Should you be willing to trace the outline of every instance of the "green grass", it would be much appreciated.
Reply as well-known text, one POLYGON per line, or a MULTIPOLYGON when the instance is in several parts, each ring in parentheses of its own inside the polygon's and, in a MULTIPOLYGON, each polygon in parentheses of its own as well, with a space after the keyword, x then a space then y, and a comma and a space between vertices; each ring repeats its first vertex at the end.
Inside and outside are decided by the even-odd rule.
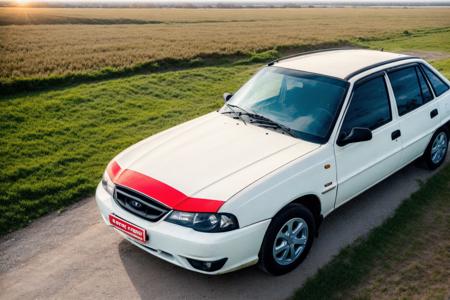
POLYGON ((407 200, 396 210, 395 214, 382 225, 371 231, 367 238, 343 249, 333 260, 324 267, 313 277, 308 280, 302 288, 295 293, 293 299, 377 299, 381 298, 388 299, 447 299, 450 291, 446 283, 449 277, 450 263, 450 196, 450 165, 448 165, 423 185, 420 190, 407 200))
POLYGON ((450 53, 450 28, 436 28, 436 29, 408 31, 404 31, 403 33, 396 36, 392 36, 387 39, 383 38, 368 39, 367 41, 355 39, 356 42, 372 48, 379 49, 383 48, 386 50, 397 52, 417 50, 424 51, 438 51, 450 53))
POLYGON ((354 45, 358 45, 374 49, 379 49, 383 48, 385 51, 400 52, 418 52, 419 55, 424 51, 438 52, 448 57, 443 59, 431 60, 434 66, 448 78, 450 78, 450 28, 436 28, 438 29, 420 30, 409 32, 407 31, 401 34, 383 38, 367 39, 356 39, 351 41, 354 45))
POLYGON ((444 59, 446 60, 441 60, 433 62, 433 66, 437 69, 444 75, 448 78, 450 78, 450 59, 444 59))
POLYGON ((224 91, 235 91, 256 69, 256 65, 226 67, 210 67, 148 75, 142 75, 90 84, 84 84, 70 88, 15 97, 0 101, 0 157, 0 235, 17 228, 44 214, 69 204, 85 196, 92 195, 107 162, 116 154, 131 144, 162 130, 217 109, 223 102, 221 96, 224 91))

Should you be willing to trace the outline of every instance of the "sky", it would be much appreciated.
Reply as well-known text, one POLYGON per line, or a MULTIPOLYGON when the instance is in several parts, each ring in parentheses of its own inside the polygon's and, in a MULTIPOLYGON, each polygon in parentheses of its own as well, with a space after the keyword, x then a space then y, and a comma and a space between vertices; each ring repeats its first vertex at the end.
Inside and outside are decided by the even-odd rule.
MULTIPOLYGON (((190 2, 194 3, 199 2, 252 2, 280 2, 277 0, 65 0, 64 2, 112 2, 127 2, 125 1, 133 2, 146 2, 150 3, 155 2, 190 2)), ((303 2, 307 3, 318 2, 322 3, 327 2, 331 3, 336 2, 346 2, 350 3, 367 2, 387 3, 394 2, 398 3, 403 2, 407 3, 418 2, 442 3, 449 2, 449 0, 281 0, 281 2, 292 2, 299 3, 303 2)), ((63 2, 60 0, 42 0, 48 2, 63 2)))
POLYGON ((42 2, 50 4, 55 2, 55 5, 62 4, 68 4, 72 3, 76 5, 87 3, 123 3, 149 4, 154 3, 182 3, 186 4, 193 3, 191 4, 199 3, 197 4, 206 3, 210 4, 215 3, 220 3, 224 4, 228 3, 233 4, 244 2, 247 4, 256 3, 254 4, 263 3, 275 3, 279 2, 284 3, 290 3, 300 5, 304 2, 306 6, 316 3, 320 5, 333 5, 333 3, 341 4, 343 3, 347 4, 368 3, 382 5, 388 5, 394 3, 397 5, 402 5, 402 3, 415 5, 413 3, 428 3, 431 5, 435 4, 444 5, 450 5, 450 0, 0 0, 0 3, 10 3, 24 5, 42 2))

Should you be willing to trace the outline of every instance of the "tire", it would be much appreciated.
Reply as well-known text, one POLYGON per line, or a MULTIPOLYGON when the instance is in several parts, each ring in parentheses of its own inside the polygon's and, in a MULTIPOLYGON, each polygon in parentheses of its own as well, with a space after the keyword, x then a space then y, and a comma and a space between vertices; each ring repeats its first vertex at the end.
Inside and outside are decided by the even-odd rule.
POLYGON ((436 131, 433 135, 428 146, 423 155, 423 158, 427 166, 431 171, 439 167, 445 160, 448 148, 449 135, 447 129, 441 128, 436 131))
POLYGON ((262 270, 273 275, 283 275, 295 269, 306 257, 312 246, 316 229, 315 220, 312 213, 304 206, 300 204, 289 204, 274 217, 265 235, 259 255, 259 265, 262 270), (293 233, 288 237, 287 232, 289 228, 290 223, 292 230, 298 229, 297 234, 293 233), (299 226, 301 222, 304 226, 299 226))

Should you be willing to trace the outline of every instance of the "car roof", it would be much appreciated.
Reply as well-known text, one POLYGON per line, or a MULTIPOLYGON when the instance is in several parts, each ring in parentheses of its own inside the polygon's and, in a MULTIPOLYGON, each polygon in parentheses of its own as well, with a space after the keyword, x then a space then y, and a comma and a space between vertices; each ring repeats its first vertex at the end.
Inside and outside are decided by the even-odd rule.
POLYGON ((373 66, 414 57, 402 54, 374 50, 362 49, 338 49, 336 50, 327 50, 301 54, 297 56, 290 57, 273 62, 274 66, 303 71, 330 76, 346 80, 358 71, 367 69, 373 66))

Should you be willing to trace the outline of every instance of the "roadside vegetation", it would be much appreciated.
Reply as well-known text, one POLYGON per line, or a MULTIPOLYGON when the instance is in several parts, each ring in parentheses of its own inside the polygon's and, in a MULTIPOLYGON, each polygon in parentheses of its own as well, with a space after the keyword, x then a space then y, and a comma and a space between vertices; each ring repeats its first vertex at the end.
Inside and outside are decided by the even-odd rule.
POLYGON ((103 9, 0 8, 0 64, 0 86, 2 90, 18 82, 29 82, 28 86, 18 86, 15 91, 35 85, 51 76, 53 80, 50 84, 62 79, 105 78, 105 74, 113 74, 145 69, 153 70, 156 65, 173 60, 173 66, 183 62, 197 61, 204 57, 220 57, 226 55, 248 55, 252 53, 274 49, 323 47, 329 44, 337 45, 348 43, 351 39, 358 38, 363 41, 375 37, 384 37, 401 32, 422 29, 450 27, 450 9, 372 9, 368 8, 286 9, 180 9, 103 9))
POLYGON ((302 288, 295 293, 293 299, 440 299, 444 300, 450 298, 450 167, 449 164, 422 186, 420 190, 403 203, 385 223, 371 231, 367 237, 345 248, 329 263, 314 276, 308 280, 302 288))
POLYGON ((131 77, 75 86, 70 88, 11 97, 0 100, 0 235, 17 228, 46 213, 63 207, 83 197, 92 195, 109 160, 125 148, 138 141, 162 130, 219 108, 223 102, 221 95, 225 91, 234 91, 256 71, 257 65, 249 66, 208 67, 174 72, 165 72, 148 75, 139 75, 131 77))
POLYGON ((377 49, 383 48, 390 51, 399 52, 409 52, 413 51, 424 52, 431 52, 437 55, 442 54, 450 55, 450 48, 449 35, 450 27, 440 28, 421 30, 407 31, 409 30, 404 31, 400 34, 390 36, 389 39, 383 38, 359 39, 366 46, 377 49))

